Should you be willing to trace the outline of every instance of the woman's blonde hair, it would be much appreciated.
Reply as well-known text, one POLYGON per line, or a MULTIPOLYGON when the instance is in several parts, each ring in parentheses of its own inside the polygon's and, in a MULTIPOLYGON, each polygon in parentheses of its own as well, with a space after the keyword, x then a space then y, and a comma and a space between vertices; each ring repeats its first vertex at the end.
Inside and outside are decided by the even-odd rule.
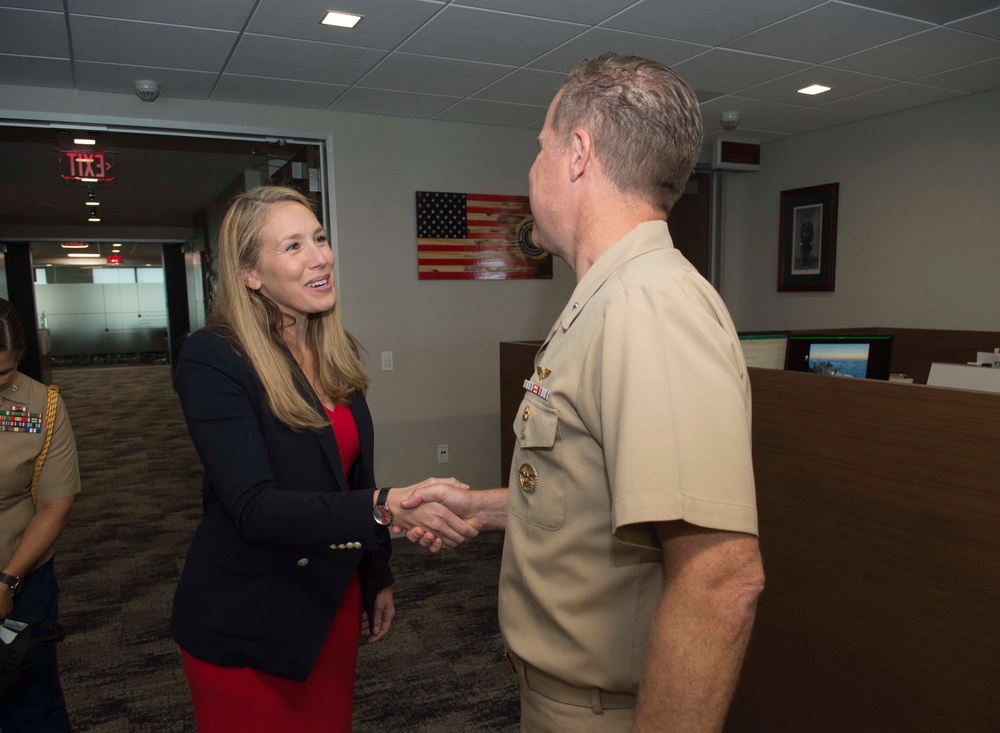
MULTIPOLYGON (((262 245, 261 234, 273 206, 286 202, 298 203, 313 211, 310 201, 295 189, 278 186, 260 186, 235 196, 225 215, 219 235, 218 252, 218 296, 208 324, 223 329, 250 361, 263 385, 271 412, 283 423, 294 429, 321 429, 330 423, 296 388, 297 383, 309 394, 311 389, 282 338, 282 330, 295 322, 294 318, 281 312, 273 302, 245 284, 243 275, 257 265, 262 245)), ((366 393, 369 381, 361 360, 359 342, 344 328, 336 305, 327 312, 308 315, 306 346, 313 352, 320 384, 329 397, 342 404, 348 404, 355 393, 366 393)))

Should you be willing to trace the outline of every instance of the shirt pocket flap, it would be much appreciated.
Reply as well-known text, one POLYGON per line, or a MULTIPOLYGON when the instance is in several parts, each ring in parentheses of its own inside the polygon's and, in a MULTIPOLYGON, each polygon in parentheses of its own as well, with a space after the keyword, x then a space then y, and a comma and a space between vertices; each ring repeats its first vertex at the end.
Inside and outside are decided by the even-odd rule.
POLYGON ((514 428, 518 439, 519 446, 523 449, 550 449, 554 446, 558 431, 558 412, 553 408, 526 397, 515 420, 514 428))

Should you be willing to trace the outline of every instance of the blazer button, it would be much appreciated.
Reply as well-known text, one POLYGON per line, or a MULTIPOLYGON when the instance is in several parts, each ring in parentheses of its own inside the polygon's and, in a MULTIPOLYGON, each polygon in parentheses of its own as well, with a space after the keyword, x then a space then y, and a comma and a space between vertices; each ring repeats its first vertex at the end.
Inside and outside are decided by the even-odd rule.
POLYGON ((360 542, 354 542, 353 545, 354 549, 361 549, 362 547, 362 543, 360 542))
POLYGON ((296 562, 297 566, 302 567, 306 567, 309 563, 309 559, 307 558, 301 558, 296 562))

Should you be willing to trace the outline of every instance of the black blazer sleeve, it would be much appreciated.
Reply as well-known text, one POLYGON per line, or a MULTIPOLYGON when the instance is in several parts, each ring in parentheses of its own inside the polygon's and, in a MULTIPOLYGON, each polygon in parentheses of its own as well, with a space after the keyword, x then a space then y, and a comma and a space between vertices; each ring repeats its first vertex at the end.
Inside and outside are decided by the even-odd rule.
POLYGON ((204 467, 203 516, 195 534, 175 597, 172 630, 180 646, 198 658, 223 666, 250 666, 275 675, 301 680, 307 678, 331 621, 354 573, 360 578, 364 606, 371 619, 375 594, 393 581, 388 565, 392 545, 388 530, 372 519, 374 433, 365 398, 359 395, 351 406, 359 432, 361 454, 346 482, 333 429, 295 431, 277 420, 269 410, 263 386, 250 364, 221 333, 204 328, 186 339, 178 367, 178 393, 193 442, 204 467), (282 645, 275 646, 275 629, 281 629, 282 645))

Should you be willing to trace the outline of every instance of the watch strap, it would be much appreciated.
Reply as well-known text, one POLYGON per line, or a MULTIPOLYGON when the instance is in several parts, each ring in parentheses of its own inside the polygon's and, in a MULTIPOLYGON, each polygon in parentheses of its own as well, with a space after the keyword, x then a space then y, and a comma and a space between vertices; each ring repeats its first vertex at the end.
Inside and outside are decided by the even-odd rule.
POLYGON ((22 581, 19 577, 5 573, 0 572, 0 582, 1 582, 7 585, 11 588, 12 593, 15 593, 20 590, 22 581))

